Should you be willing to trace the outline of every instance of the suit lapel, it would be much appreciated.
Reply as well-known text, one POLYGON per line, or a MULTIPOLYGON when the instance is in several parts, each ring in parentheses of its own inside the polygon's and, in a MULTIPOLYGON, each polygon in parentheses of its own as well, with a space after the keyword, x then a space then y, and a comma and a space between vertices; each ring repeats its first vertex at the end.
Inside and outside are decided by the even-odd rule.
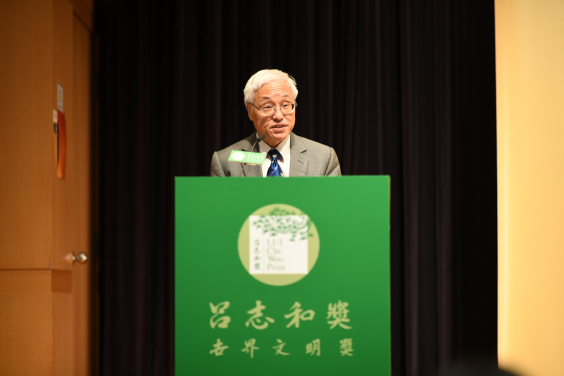
POLYGON ((246 164, 244 168, 244 175, 247 177, 261 177, 262 175, 262 165, 256 165, 246 164))
MULTIPOLYGON (((249 177, 258 177, 262 176, 262 166, 260 165, 255 165, 247 164, 244 168, 244 176, 249 177)), ((242 151, 252 151, 251 149, 253 145, 256 140, 256 134, 254 131, 253 134, 244 140, 247 141, 241 148, 242 151)))
MULTIPOLYGON (((290 153, 291 159, 290 172, 290 176, 306 176, 307 173, 309 160, 306 147, 301 138, 293 133, 290 133, 290 153)), ((248 177, 262 177, 262 165, 246 165, 244 169, 244 175, 248 177)), ((246 142, 240 149, 244 151, 250 151, 253 144, 256 140, 256 134, 254 131, 253 134, 245 140, 246 142)))
POLYGON ((290 177, 299 176, 306 176, 308 167, 309 159, 307 154, 307 150, 305 146, 300 137, 292 133, 290 135, 290 156, 291 160, 290 165, 290 177))

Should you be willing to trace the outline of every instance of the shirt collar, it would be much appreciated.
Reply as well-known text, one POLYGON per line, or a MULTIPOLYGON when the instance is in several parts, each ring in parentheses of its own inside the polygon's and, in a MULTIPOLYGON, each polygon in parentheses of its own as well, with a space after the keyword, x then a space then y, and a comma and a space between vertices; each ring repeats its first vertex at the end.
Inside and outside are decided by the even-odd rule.
MULTIPOLYGON (((275 149, 277 149, 281 155, 282 156, 282 160, 288 160, 288 157, 290 153, 290 135, 289 135, 278 145, 277 145, 275 149)), ((272 149, 266 142, 265 144, 264 140, 259 142, 258 147, 259 145, 259 152, 263 153, 267 153, 272 149)))

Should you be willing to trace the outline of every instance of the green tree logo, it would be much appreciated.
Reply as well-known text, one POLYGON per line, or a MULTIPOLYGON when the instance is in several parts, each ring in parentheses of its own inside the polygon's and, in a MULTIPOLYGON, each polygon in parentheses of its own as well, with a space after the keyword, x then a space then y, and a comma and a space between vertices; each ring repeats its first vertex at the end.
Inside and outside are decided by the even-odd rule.
POLYGON ((259 219, 252 222, 252 225, 257 229, 262 229, 263 233, 269 233, 270 236, 275 236, 279 234, 291 234, 291 241, 295 241, 296 237, 298 237, 300 241, 314 235, 310 234, 309 235, 310 221, 307 215, 300 215, 290 211, 277 207, 276 207, 267 215, 261 215, 259 219))

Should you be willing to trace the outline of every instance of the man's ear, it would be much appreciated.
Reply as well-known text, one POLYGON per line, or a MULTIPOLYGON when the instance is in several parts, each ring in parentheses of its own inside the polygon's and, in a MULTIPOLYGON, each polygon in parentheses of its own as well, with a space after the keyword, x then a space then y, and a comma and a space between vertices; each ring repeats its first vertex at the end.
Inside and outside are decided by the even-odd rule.
POLYGON ((248 103, 247 102, 246 106, 249 118, 252 121, 253 120, 251 116, 252 106, 248 103))

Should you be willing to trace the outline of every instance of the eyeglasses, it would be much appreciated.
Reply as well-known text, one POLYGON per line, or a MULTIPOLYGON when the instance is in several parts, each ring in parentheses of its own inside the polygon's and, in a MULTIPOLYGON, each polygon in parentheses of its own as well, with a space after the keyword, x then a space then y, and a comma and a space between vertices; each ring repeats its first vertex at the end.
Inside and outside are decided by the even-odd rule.
POLYGON ((253 107, 257 108, 263 116, 272 116, 275 114, 276 110, 280 109, 281 113, 285 115, 294 112, 297 105, 298 104, 292 103, 287 103, 281 104, 283 105, 279 107, 275 107, 269 104, 266 105, 260 108, 259 108, 252 103, 250 103, 253 107))

